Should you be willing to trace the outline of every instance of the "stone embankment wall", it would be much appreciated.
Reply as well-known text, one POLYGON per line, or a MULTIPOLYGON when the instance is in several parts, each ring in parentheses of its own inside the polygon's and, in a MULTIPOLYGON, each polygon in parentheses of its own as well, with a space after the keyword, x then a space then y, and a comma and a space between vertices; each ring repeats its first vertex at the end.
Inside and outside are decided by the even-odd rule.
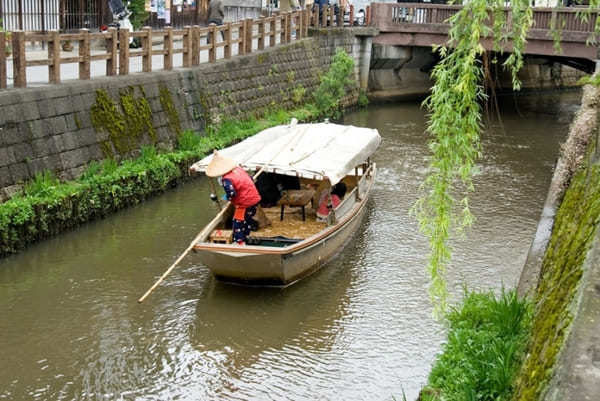
MULTIPOLYGON (((203 131, 206 125, 228 118, 244 118, 262 113, 270 108, 286 108, 294 105, 294 91, 309 96, 319 82, 319 74, 327 69, 337 48, 343 48, 356 62, 356 80, 361 52, 361 39, 348 29, 338 30, 333 29, 325 32, 314 32, 312 37, 290 44, 193 68, 81 81, 37 88, 16 89, 0 92, 0 200, 6 199, 21 188, 22 184, 44 170, 53 171, 60 179, 71 179, 81 175, 90 161, 113 157, 118 159, 133 154, 146 144, 168 149, 175 145, 179 134, 185 130, 203 131)), ((345 100, 349 103, 356 102, 359 89, 354 89, 345 100)))
POLYGON ((530 295, 535 303, 534 315, 531 336, 523 366, 516 380, 514 400, 576 401, 597 399, 600 392, 600 260, 600 151, 600 88, 586 87, 582 100, 582 106, 573 122, 555 171, 536 238, 519 283, 519 293, 530 295))

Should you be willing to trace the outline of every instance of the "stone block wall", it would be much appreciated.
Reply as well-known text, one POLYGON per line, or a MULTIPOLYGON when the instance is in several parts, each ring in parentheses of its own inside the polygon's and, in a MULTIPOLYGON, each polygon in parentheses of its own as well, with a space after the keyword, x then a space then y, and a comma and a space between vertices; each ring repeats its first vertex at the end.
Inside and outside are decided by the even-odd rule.
MULTIPOLYGON (((158 148, 171 149, 176 144, 178 135, 185 130, 203 131, 207 124, 229 118, 246 118, 252 115, 259 115, 271 108, 288 108, 294 105, 292 92, 301 85, 309 97, 319 82, 319 74, 327 70, 337 47, 344 48, 356 61, 356 80, 358 75, 361 40, 346 29, 312 33, 312 37, 250 54, 192 68, 96 79, 35 88, 15 89, 0 92, 0 200, 6 199, 21 188, 22 184, 47 169, 63 180, 77 178, 92 160, 100 160, 110 157, 120 158, 134 155, 144 144, 155 144, 158 148), (92 109, 102 106, 136 135, 118 139, 94 119, 92 109), (151 129, 141 129, 133 124, 145 126, 145 121, 151 120, 151 129), (101 105, 99 94, 104 94, 111 100, 101 105)), ((356 101, 358 90, 354 87, 345 101, 350 104, 356 101)))

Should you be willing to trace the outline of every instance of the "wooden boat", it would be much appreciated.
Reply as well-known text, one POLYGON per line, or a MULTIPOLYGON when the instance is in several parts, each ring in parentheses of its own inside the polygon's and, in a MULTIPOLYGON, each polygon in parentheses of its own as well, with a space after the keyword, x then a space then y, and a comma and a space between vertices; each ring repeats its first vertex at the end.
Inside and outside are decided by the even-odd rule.
MULTIPOLYGON (((288 285, 310 274, 320 268, 340 251, 360 225, 376 175, 376 165, 370 159, 381 140, 377 131, 373 129, 325 123, 315 124, 292 124, 268 129, 238 144, 219 152, 235 160, 245 169, 280 175, 297 177, 301 189, 285 191, 282 199, 273 207, 264 209, 265 214, 271 221, 271 225, 252 232, 245 245, 231 244, 228 238, 229 233, 227 229, 233 213, 233 206, 228 203, 203 230, 193 248, 195 257, 209 268, 218 279, 252 285, 288 285), (340 204, 333 208, 325 222, 317 221, 315 211, 324 190, 328 194, 331 186, 342 181, 348 189, 340 204)), ((202 172, 211 160, 210 156, 191 166, 193 171, 202 172)))

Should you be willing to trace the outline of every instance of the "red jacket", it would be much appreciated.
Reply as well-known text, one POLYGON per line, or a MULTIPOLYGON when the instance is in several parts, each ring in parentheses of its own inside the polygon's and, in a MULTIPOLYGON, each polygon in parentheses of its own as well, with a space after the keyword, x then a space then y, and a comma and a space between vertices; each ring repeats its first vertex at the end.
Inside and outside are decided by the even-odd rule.
MULTIPOLYGON (((316 213, 318 217, 322 218, 326 218, 329 214, 330 213, 330 209, 328 208, 328 204, 327 193, 325 192, 321 197, 321 198, 318 209, 316 213)), ((341 200, 337 195, 333 194, 331 196, 332 207, 334 208, 338 206, 341 202, 341 200)))
POLYGON ((251 177, 240 167, 235 167, 234 169, 224 175, 223 178, 230 180, 236 192, 236 196, 231 199, 232 204, 236 206, 245 208, 256 205, 261 199, 261 198, 251 177))

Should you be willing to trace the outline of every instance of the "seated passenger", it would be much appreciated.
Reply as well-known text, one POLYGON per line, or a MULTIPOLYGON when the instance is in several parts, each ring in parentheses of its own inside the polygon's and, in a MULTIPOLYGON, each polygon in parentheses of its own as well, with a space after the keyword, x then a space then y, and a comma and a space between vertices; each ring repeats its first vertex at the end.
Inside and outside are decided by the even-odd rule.
POLYGON ((292 189, 296 190, 300 189, 300 182, 298 177, 289 176, 272 173, 264 173, 259 176, 256 182, 256 186, 261 198, 260 205, 264 208, 274 207, 280 199, 284 190, 292 189))
POLYGON ((329 204, 329 197, 327 191, 323 191, 319 201, 319 205, 318 209, 316 213, 317 219, 322 220, 326 220, 332 208, 337 207, 341 202, 344 197, 347 190, 346 186, 343 182, 339 182, 331 188, 331 204, 329 204))

